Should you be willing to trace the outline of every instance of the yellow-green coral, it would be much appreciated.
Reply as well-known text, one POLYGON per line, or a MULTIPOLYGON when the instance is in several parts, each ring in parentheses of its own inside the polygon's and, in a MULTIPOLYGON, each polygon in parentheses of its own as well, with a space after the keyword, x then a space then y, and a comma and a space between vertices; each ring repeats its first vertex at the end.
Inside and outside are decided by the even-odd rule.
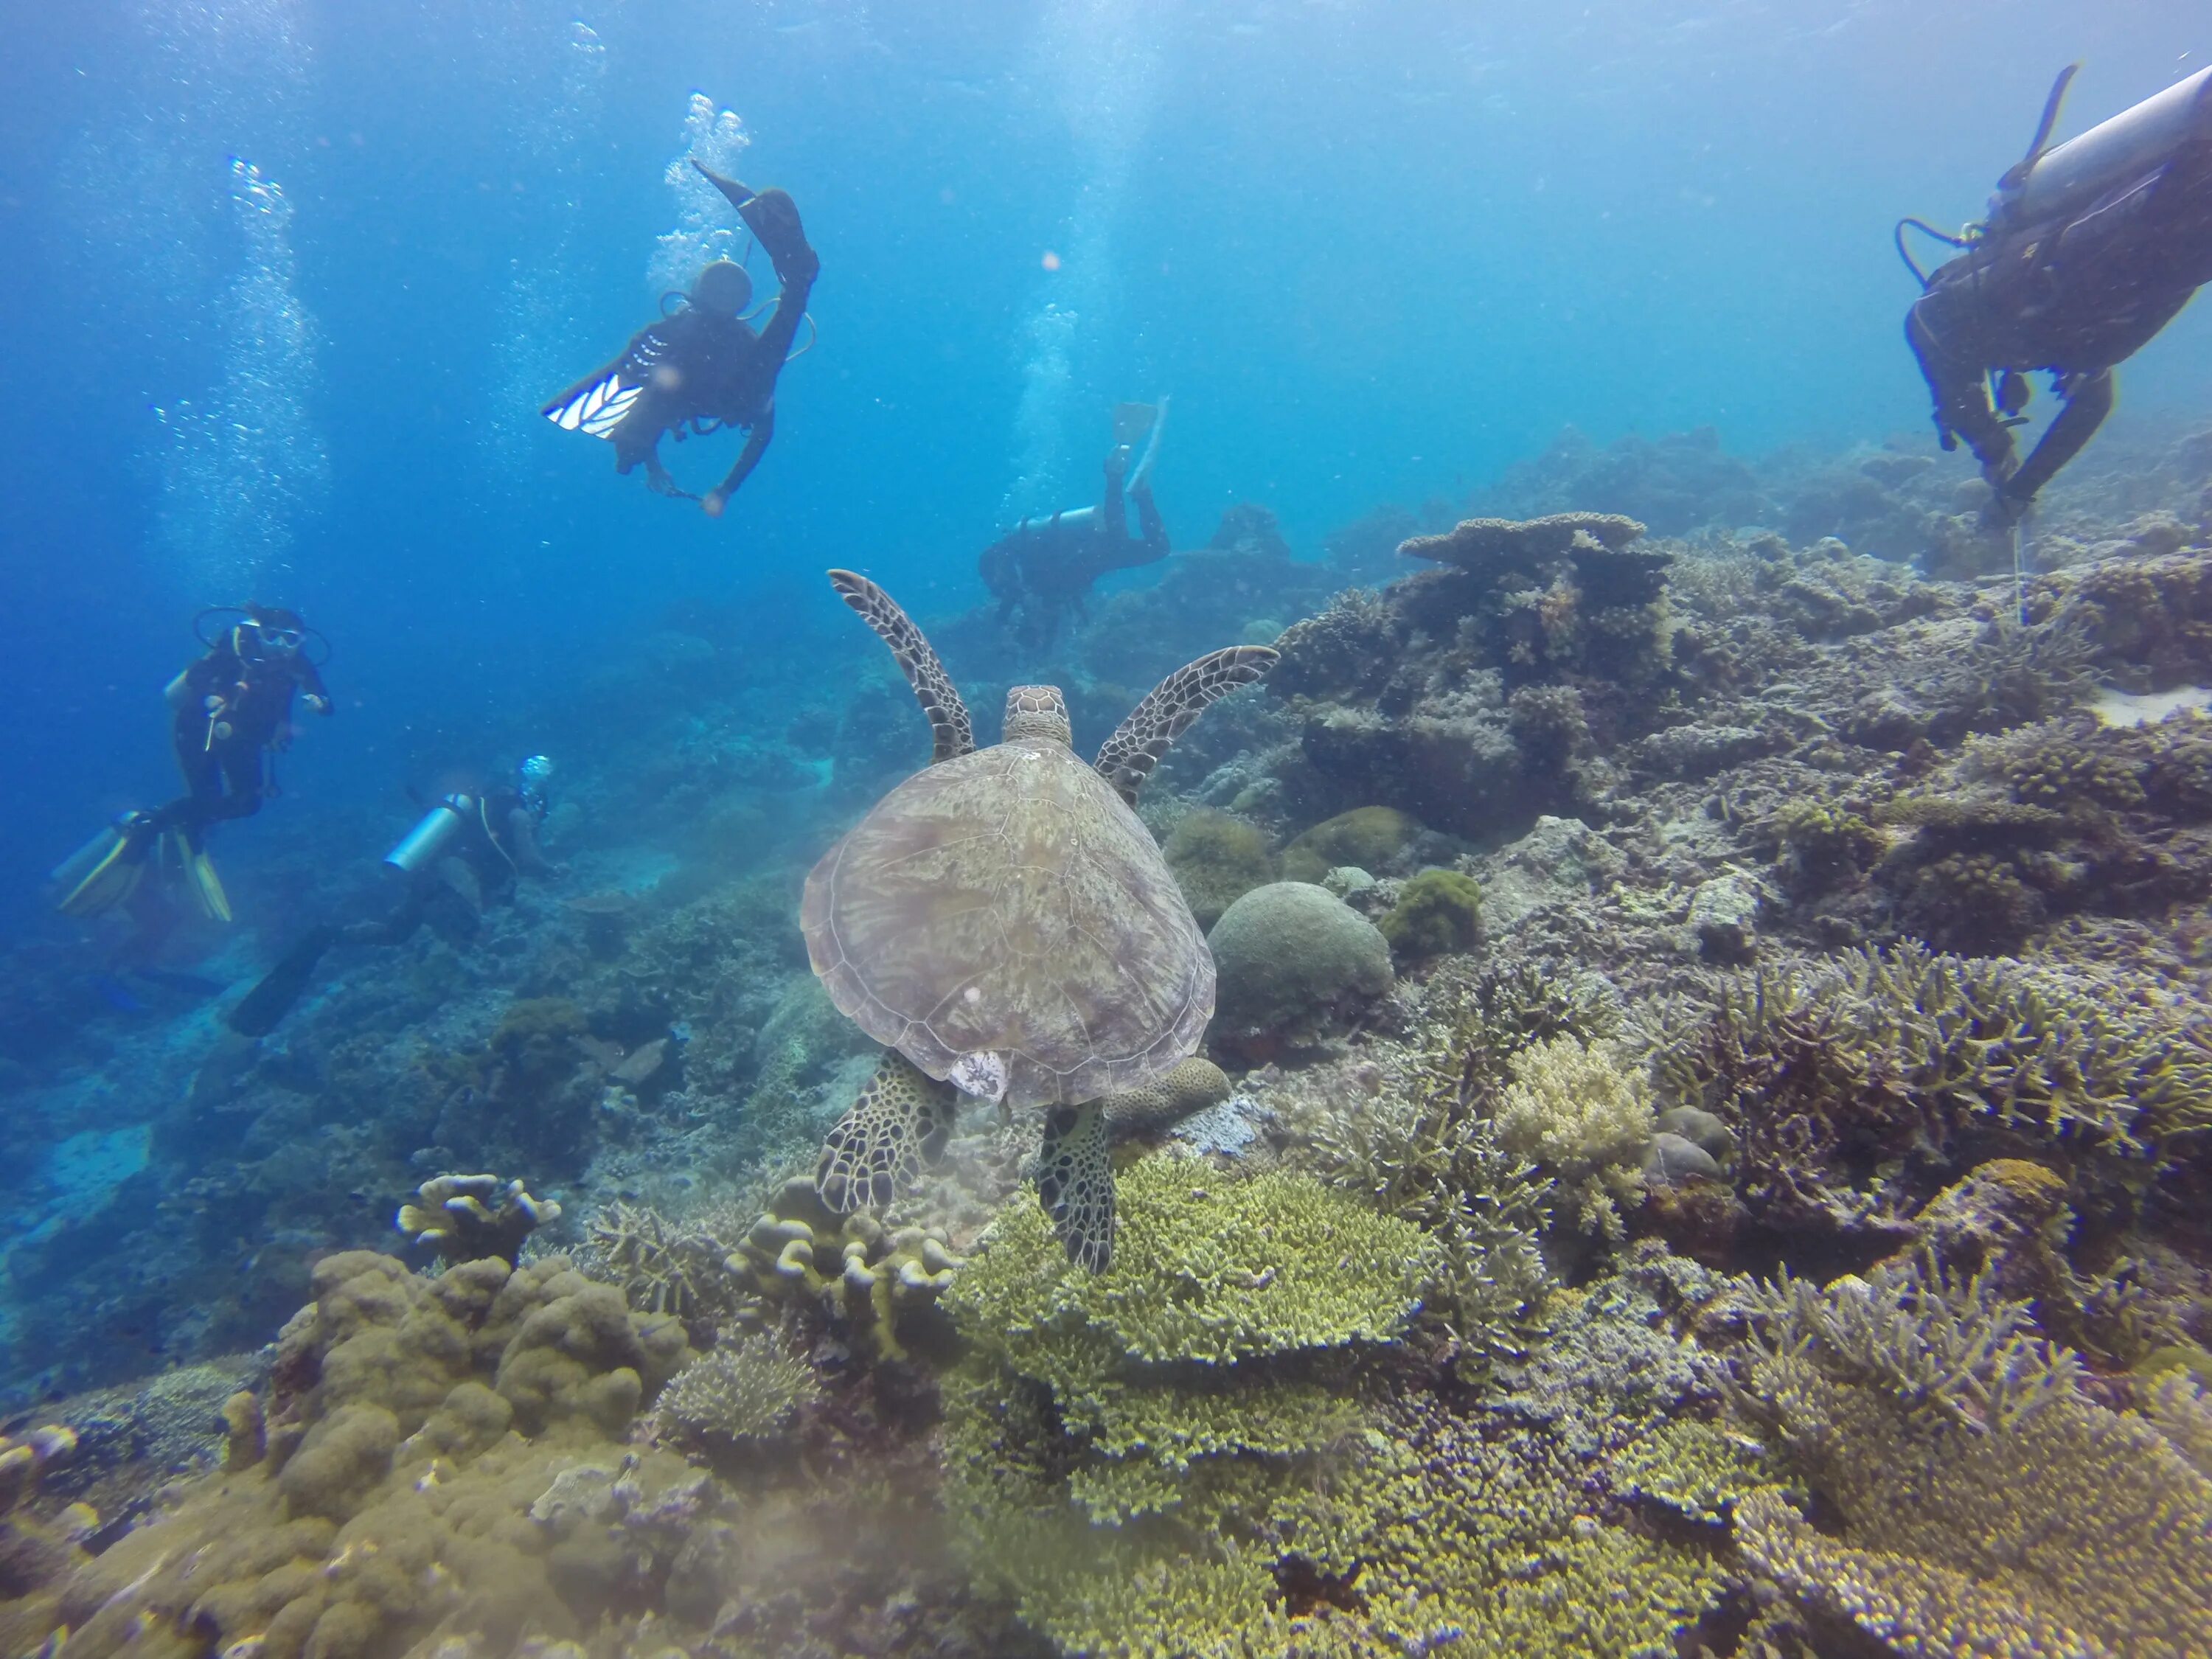
POLYGON ((1181 818, 1163 843, 1163 854, 1200 927, 1210 927, 1229 904, 1245 892, 1274 880, 1274 864, 1264 831, 1249 820, 1218 810, 1199 809, 1181 818))
POLYGON ((1341 813, 1304 831, 1286 846, 1280 861, 1282 879, 1319 883, 1330 868, 1351 865, 1380 875, 1399 861, 1420 830, 1420 823, 1406 813, 1388 806, 1369 805, 1341 813))
POLYGON ((1615 1200, 1635 1200, 1644 1189, 1641 1162, 1656 1129, 1650 1085, 1640 1071, 1626 1068, 1611 1046, 1562 1036, 1534 1042, 1515 1057, 1494 1117, 1502 1146, 1555 1174, 1571 1199, 1583 1230, 1617 1238, 1623 1231, 1615 1200))
POLYGON ((697 1439, 744 1440, 767 1435, 779 1427, 796 1408, 820 1397, 821 1389, 811 1368, 768 1334, 750 1333, 728 1340, 684 1368, 661 1393, 657 1409, 684 1435, 697 1439))
POLYGON ((1798 1284, 1752 1297, 1756 1345, 1741 1401, 1835 1521, 1840 1537, 1815 1533, 1776 1496, 1764 1496, 1738 1505, 1738 1538, 1748 1559, 1820 1618, 1850 1625, 1900 1655, 2124 1654, 2130 1659, 2194 1659, 2205 1653, 2212 1579, 2212 1483, 2149 1419, 2111 1412, 2087 1397, 2074 1357, 2031 1334, 2025 1307, 1915 1267, 1893 1267, 1816 1291, 1798 1284))
POLYGON ((1432 1248, 1417 1227, 1330 1191, 1310 1177, 1277 1171, 1243 1180, 1226 1178, 1197 1159, 1166 1153, 1133 1164, 1118 1179, 1115 1265, 1102 1275, 1073 1267, 1052 1249, 1049 1224, 1041 1207, 1025 1196, 994 1222, 990 1249, 955 1280, 945 1303, 961 1325, 1019 1334, 1089 1328, 1110 1338, 1121 1352, 1138 1360, 1224 1364, 1258 1356, 1394 1338, 1418 1305, 1432 1248))
POLYGON ((1395 951, 1409 957, 1428 957, 1473 949, 1480 933, 1480 891, 1474 878, 1443 868, 1421 871, 1402 885, 1396 902, 1377 925, 1395 951))
POLYGON ((757 1323, 767 1310, 802 1299, 817 1307, 860 1340, 890 1358, 904 1356, 899 1325, 933 1306, 964 1262, 951 1252, 943 1230, 911 1225, 891 1228, 866 1210, 841 1216, 824 1206, 811 1177, 788 1179, 724 1262, 751 1305, 739 1308, 740 1316, 757 1323))

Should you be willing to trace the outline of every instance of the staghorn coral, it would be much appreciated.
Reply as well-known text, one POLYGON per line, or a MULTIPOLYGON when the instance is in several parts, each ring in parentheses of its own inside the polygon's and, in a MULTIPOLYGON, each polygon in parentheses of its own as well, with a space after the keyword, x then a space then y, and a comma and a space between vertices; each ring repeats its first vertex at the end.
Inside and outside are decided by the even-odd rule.
POLYGON ((419 1245, 433 1246, 441 1260, 449 1264, 495 1257, 515 1265, 531 1233, 561 1218, 562 1207, 556 1201, 534 1199, 520 1178, 502 1185, 495 1175, 447 1175, 434 1177, 419 1186, 416 1200, 402 1206, 395 1219, 396 1227, 419 1245))
POLYGON ((1472 950, 1480 934, 1480 888, 1473 878, 1455 872, 1433 868, 1420 872, 1401 887, 1397 901, 1377 925, 1394 951, 1407 957, 1423 958, 1472 950))
POLYGON ((682 1438, 701 1441, 739 1441, 765 1437, 779 1429, 796 1409, 821 1397, 822 1389, 811 1366, 764 1334, 746 1334, 718 1346, 686 1366, 662 1392, 656 1409, 682 1438))
POLYGON ((1643 1192, 1642 1164, 1656 1129, 1650 1086, 1641 1070, 1626 1069, 1611 1045, 1587 1043, 1571 1035, 1535 1041, 1512 1059, 1494 1118, 1498 1140, 1508 1152, 1528 1158, 1553 1173, 1563 1185, 1582 1229, 1618 1240, 1624 1230, 1616 1202, 1635 1200, 1643 1192))
POLYGON ((644 1312, 675 1316, 690 1324, 714 1322, 730 1310, 732 1294, 722 1264, 730 1248, 706 1221, 678 1222, 649 1206, 615 1201, 605 1205, 590 1221, 586 1261, 593 1274, 621 1287, 632 1307, 644 1312))
POLYGON ((1753 1209, 1792 1227, 1893 1231, 1962 1164, 1994 1153, 2037 1158, 2058 1170, 2076 1207, 2106 1212, 2137 1203, 2171 1158, 2187 1157, 2212 1121, 2212 1044, 2147 988, 2112 976, 2030 962, 1942 956, 1910 943, 1888 952, 1863 949, 1814 966, 1716 980, 1706 997, 1675 1010, 1652 1047, 1653 1076, 1663 1104, 1700 1107, 1717 1114, 1738 1136, 1737 1186, 1753 1209))
POLYGON ((1919 1263, 1892 1267, 1818 1291, 1796 1281, 1749 1293, 1754 1345, 1738 1403, 1771 1437, 1836 1523, 1834 1534, 1815 1532, 1778 1492, 1759 1492, 1736 1505, 1736 1538, 1748 1561, 1795 1596, 1816 1630, 1850 1631, 1896 1655, 2042 1656, 2057 1653, 2171 1659, 2202 1654, 2212 1597, 2212 1484, 2148 1419, 2111 1412, 2087 1397, 2074 1356, 2033 1334, 2026 1304, 1997 1297, 1983 1279, 1961 1283, 1919 1263))

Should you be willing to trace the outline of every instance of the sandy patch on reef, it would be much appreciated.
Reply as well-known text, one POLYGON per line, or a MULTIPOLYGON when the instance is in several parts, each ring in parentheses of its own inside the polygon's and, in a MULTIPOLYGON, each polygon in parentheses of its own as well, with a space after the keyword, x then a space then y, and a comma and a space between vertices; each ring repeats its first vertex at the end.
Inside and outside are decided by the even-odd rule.
POLYGON ((2110 726, 2138 726, 2157 723, 2178 710, 2203 710, 2212 708, 2212 687, 2185 686, 2158 693, 2130 694, 2109 690, 2100 694, 2090 705, 2102 724, 2110 726))

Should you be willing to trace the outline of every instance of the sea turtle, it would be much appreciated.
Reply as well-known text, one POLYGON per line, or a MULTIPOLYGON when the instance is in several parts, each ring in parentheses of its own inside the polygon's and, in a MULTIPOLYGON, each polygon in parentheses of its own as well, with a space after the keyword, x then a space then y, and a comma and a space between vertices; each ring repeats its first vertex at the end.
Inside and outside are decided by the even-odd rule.
POLYGON ((834 1210, 883 1205, 943 1146, 961 1091, 1048 1111, 1036 1182, 1071 1257, 1097 1271, 1110 1259, 1114 1192, 1101 1098, 1158 1079, 1195 1052, 1214 1006, 1214 967, 1204 937, 1134 805, 1140 787, 1169 746, 1215 699, 1266 674, 1279 653, 1261 646, 1220 649, 1177 671, 1146 696, 1086 766, 1073 754, 1066 707, 1056 687, 1014 686, 1007 696, 1003 741, 977 750, 967 710, 928 641, 881 587, 853 572, 832 570, 832 585, 890 647, 932 726, 932 763, 894 789, 813 868, 805 884, 801 917, 812 967, 838 1007, 893 1051, 828 1137, 817 1170, 817 1188, 834 1210))

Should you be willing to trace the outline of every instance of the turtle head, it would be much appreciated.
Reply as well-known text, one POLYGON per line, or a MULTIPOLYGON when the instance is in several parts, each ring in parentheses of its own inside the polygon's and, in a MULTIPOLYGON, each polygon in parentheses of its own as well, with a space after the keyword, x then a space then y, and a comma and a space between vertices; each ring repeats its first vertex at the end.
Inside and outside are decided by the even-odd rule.
POLYGON ((1065 745, 1072 745, 1072 726, 1061 691, 1053 686, 1018 685, 1009 689, 1005 710, 1003 739, 1009 742, 1023 739, 1047 739, 1065 745))

